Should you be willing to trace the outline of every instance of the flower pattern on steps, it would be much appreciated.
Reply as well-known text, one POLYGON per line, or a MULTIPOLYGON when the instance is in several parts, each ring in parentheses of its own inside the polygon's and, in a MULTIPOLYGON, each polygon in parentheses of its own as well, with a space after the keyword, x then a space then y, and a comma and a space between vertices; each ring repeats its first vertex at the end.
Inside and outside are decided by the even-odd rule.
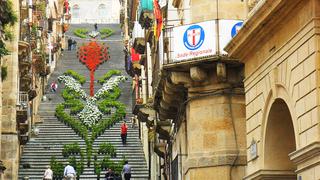
POLYGON ((104 94, 111 91, 116 87, 118 86, 120 82, 126 81, 126 77, 121 75, 122 76, 114 76, 110 78, 107 82, 103 84, 102 88, 98 90, 96 94, 92 97, 88 96, 82 88, 81 90, 81 84, 76 80, 72 77, 67 75, 63 75, 58 77, 59 82, 63 83, 69 88, 80 94, 81 98, 86 101, 86 104, 83 110, 79 113, 77 115, 82 122, 88 127, 92 127, 92 125, 96 124, 102 117, 103 114, 101 112, 96 104, 97 100, 99 100, 102 96, 104 94))

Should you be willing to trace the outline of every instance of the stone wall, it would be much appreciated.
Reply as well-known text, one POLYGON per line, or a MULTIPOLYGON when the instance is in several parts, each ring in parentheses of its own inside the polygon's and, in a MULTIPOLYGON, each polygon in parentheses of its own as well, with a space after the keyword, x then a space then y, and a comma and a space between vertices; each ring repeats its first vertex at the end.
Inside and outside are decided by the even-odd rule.
MULTIPOLYGON (((307 159, 312 156, 311 150, 319 140, 319 80, 319 62, 320 36, 318 35, 320 22, 319 17, 319 1, 310 0, 298 3, 294 2, 287 2, 287 4, 296 5, 291 10, 289 6, 283 5, 287 9, 268 14, 273 21, 268 21, 263 29, 259 34, 254 34, 260 39, 255 41, 251 39, 254 44, 252 48, 247 47, 239 50, 245 64, 246 115, 247 123, 247 147, 248 165, 246 174, 250 175, 266 168, 266 159, 269 154, 265 154, 266 143, 265 139, 268 125, 269 112, 272 105, 277 99, 282 99, 288 107, 291 116, 293 127, 292 131, 295 133, 295 141, 296 151, 290 154, 292 160, 297 166, 297 174, 304 179, 320 179, 320 174, 316 172, 320 167, 316 162, 315 158, 307 159), (252 159, 250 155, 250 144, 253 138, 258 144, 258 158, 252 159)), ((262 28, 258 26, 251 26, 257 28, 262 28)))
POLYGON ((233 0, 224 1, 214 0, 190 0, 191 16, 191 22, 193 23, 217 19, 217 18, 222 19, 238 19, 243 20, 246 16, 246 14, 245 1, 233 0), (218 11, 219 13, 216 12, 218 11))
POLYGON ((219 95, 215 96, 213 95, 203 98, 201 98, 190 101, 187 108, 187 128, 188 154, 186 162, 183 166, 186 174, 186 179, 229 179, 231 175, 233 179, 238 179, 244 176, 244 166, 246 161, 245 152, 245 147, 246 141, 244 132, 245 128, 245 115, 244 96, 235 96, 219 95))
MULTIPOLYGON (((7 43, 7 46, 10 51, 10 55, 4 57, 3 65, 7 66, 8 74, 6 79, 2 83, 2 106, 1 129, 1 159, 7 169, 4 172, 3 179, 18 179, 19 155, 19 143, 17 131, 16 116, 16 107, 18 95, 18 60, 18 48, 19 28, 19 24, 15 23, 12 30, 14 37, 12 41, 7 43)), ((13 8, 16 12, 16 14, 19 14, 19 0, 13 0, 13 8)))

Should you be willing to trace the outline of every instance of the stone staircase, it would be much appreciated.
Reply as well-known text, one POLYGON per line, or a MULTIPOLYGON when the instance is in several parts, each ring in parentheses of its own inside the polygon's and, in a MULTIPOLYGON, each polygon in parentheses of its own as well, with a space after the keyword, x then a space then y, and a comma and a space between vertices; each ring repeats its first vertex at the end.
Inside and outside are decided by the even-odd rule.
MULTIPOLYGON (((28 176, 30 180, 41 180, 45 169, 45 166, 50 164, 50 160, 52 156, 55 156, 58 161, 65 162, 68 160, 62 156, 62 151, 63 145, 78 142, 81 148, 85 151, 85 142, 72 129, 61 122, 54 116, 56 105, 64 101, 59 94, 63 86, 59 85, 57 93, 46 92, 47 101, 41 103, 39 110, 40 119, 44 122, 36 125, 40 129, 39 135, 31 139, 25 146, 20 160, 19 179, 23 179, 24 177, 28 176)), ((129 127, 128 131, 127 144, 122 146, 120 135, 120 121, 112 127, 104 132, 104 134, 97 138, 93 145, 93 149, 96 151, 101 143, 108 142, 112 144, 117 150, 117 157, 111 159, 115 161, 120 161, 124 155, 128 159, 129 163, 132 167, 132 180, 148 180, 148 171, 143 152, 141 143, 138 137, 139 132, 138 129, 131 128, 131 124, 127 123, 129 127)), ((88 77, 89 73, 85 66, 76 59, 76 51, 66 51, 61 59, 58 63, 57 67, 49 79, 49 83, 57 79, 57 77, 68 69, 72 69, 88 77)), ((124 72, 123 58, 123 54, 121 46, 121 42, 110 42, 111 60, 101 65, 98 69, 95 74, 97 78, 101 76, 111 69, 118 69, 124 72)), ((119 85, 122 91, 119 101, 127 105, 127 119, 129 119, 131 115, 131 103, 130 84, 129 80, 119 85)), ((93 164, 92 162, 90 167, 85 168, 84 172, 80 177, 80 179, 89 180, 97 179, 97 177, 94 173, 93 164)), ((83 88, 89 93, 89 81, 87 77, 87 81, 83 88)), ((96 92, 101 86, 96 83, 94 87, 96 92)), ((101 177, 104 177, 104 171, 102 171, 101 177)), ((120 34, 116 34, 120 38, 120 34)), ((79 46, 81 43, 77 42, 79 46)), ((100 155, 98 158, 102 158, 100 155)))

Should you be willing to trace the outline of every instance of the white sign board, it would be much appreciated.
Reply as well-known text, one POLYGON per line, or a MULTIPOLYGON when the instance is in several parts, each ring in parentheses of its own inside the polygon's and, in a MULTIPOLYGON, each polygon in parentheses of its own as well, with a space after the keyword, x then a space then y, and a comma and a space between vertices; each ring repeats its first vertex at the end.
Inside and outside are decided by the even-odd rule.
POLYGON ((177 27, 173 28, 173 33, 174 37, 172 49, 173 51, 173 62, 181 61, 184 60, 216 54, 216 21, 207 21, 200 23, 182 26, 177 27))
POLYGON ((237 33, 239 31, 243 24, 243 21, 239 20, 219 20, 219 45, 220 49, 219 50, 221 54, 226 54, 228 53, 223 50, 225 47, 229 42, 237 33))
POLYGON ((236 34, 241 27, 242 27, 243 21, 239 20, 219 20, 219 33, 216 32, 217 26, 216 20, 208 21, 195 24, 188 25, 175 27, 173 29, 173 42, 172 46, 173 56, 173 62, 177 62, 206 56, 218 54, 217 51, 217 45, 218 33, 219 35, 219 54, 228 54, 223 49, 236 34))

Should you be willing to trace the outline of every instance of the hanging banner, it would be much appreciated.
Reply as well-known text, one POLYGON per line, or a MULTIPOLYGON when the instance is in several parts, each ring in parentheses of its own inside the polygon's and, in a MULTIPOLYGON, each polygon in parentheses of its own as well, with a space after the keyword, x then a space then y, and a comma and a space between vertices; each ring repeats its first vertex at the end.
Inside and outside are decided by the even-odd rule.
POLYGON ((243 24, 243 21, 241 20, 219 20, 219 38, 220 50, 220 54, 227 54, 227 52, 223 50, 225 47, 230 41, 237 33, 241 28, 243 24))
POLYGON ((175 27, 173 29, 173 43, 171 46, 171 51, 173 54, 172 58, 172 62, 176 62, 188 60, 196 58, 200 58, 206 56, 228 54, 223 49, 237 33, 240 29, 242 27, 243 21, 239 20, 213 20, 199 23, 175 27), (219 24, 219 33, 217 33, 217 21, 219 24), (219 48, 216 47, 219 43, 219 48), (216 41, 219 40, 219 42, 216 41))
POLYGON ((195 58, 213 55, 216 54, 216 40, 215 42, 216 36, 216 21, 207 21, 200 23, 182 26, 174 27, 173 30, 173 37, 174 37, 172 49, 173 51, 173 62, 185 60, 195 58))

